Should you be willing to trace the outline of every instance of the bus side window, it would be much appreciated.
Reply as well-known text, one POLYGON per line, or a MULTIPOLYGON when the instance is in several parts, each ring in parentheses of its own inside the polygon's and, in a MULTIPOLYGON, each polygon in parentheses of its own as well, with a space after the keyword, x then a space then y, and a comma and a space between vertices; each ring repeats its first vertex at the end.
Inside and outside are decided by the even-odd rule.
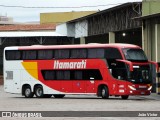
POLYGON ((112 59, 108 59, 107 61, 109 66, 109 70, 113 77, 117 79, 123 80, 127 80, 127 69, 125 65, 125 63, 119 62, 116 61, 112 59))
POLYGON ((53 50, 39 50, 38 53, 38 59, 53 59, 53 50))
POLYGON ((83 76, 82 71, 78 70, 79 71, 74 71, 74 78, 72 79, 78 80, 82 80, 83 78, 83 76))
POLYGON ((6 60, 20 60, 21 58, 21 52, 17 50, 8 50, 5 52, 6 60))
POLYGON ((70 71, 58 70, 60 71, 56 71, 56 80, 70 80, 70 71))
POLYGON ((102 76, 99 70, 97 69, 89 69, 87 70, 78 70, 74 71, 74 79, 77 80, 102 80, 102 76))
POLYGON ((93 48, 95 49, 92 48, 90 49, 88 49, 88 58, 105 58, 104 54, 105 56, 104 52, 105 53, 104 49, 100 48, 93 48))
POLYGON ((127 77, 127 70, 125 64, 120 62, 117 62, 116 59, 122 59, 122 56, 120 52, 117 48, 106 48, 105 53, 106 59, 108 64, 109 70, 113 77, 117 79, 125 80, 127 77))
POLYGON ((57 49, 59 50, 55 50, 54 57, 56 59, 65 59, 69 58, 69 49, 65 49, 61 50, 57 49))
POLYGON ((102 80, 102 76, 99 70, 97 69, 93 69, 84 71, 83 72, 84 79, 89 80, 102 80))
POLYGON ((37 57, 36 51, 34 50, 25 50, 27 51, 22 51, 22 59, 25 60, 35 60, 37 57))
POLYGON ((86 58, 87 56, 87 50, 85 49, 71 49, 71 54, 70 58, 86 58))
POLYGON ((106 59, 114 59, 112 60, 118 59, 122 59, 122 56, 120 52, 117 48, 106 48, 105 51, 105 55, 106 59))
POLYGON ((54 80, 56 78, 55 75, 55 71, 49 70, 45 70, 41 72, 43 73, 42 74, 45 80, 54 80))

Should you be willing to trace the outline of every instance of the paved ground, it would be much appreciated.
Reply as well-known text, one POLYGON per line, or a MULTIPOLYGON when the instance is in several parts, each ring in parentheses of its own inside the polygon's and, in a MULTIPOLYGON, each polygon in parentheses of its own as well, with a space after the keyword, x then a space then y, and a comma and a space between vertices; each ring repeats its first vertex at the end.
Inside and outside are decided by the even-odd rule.
MULTIPOLYGON (((132 96, 127 100, 123 100, 120 98, 111 97, 111 98, 106 100, 99 98, 95 96, 91 96, 79 95, 80 96, 74 95, 70 95, 66 96, 62 99, 55 99, 54 97, 50 98, 43 98, 39 99, 35 98, 27 99, 21 96, 21 95, 6 93, 3 90, 3 86, 0 86, 0 111, 160 111, 160 95, 153 94, 149 96, 142 97, 136 96, 132 96)), ((84 117, 70 118, 71 117, 64 118, 61 117, 57 118, 53 118, 58 120, 62 119, 75 120, 83 118, 84 117)), ((126 117, 119 118, 113 117, 109 118, 107 118, 112 120, 119 119, 130 119, 126 117)), ((106 119, 106 118, 97 118, 95 117, 93 118, 88 117, 84 119, 106 119)), ((145 120, 156 119, 158 120, 158 118, 150 118, 150 119, 146 117, 145 116, 145 120)), ((144 119, 144 118, 137 117, 139 118, 137 119, 144 119)), ((40 118, 45 120, 47 119, 45 118, 40 118)), ((8 120, 8 117, 4 119, 8 120)), ((38 118, 34 118, 38 120, 40 119, 38 118)), ((22 118, 15 118, 18 119, 22 119, 22 118)), ((129 118, 131 119, 136 119, 134 118, 129 118)), ((46 118, 49 119, 53 119, 51 118, 46 118)), ((23 119, 27 119, 28 118, 24 118, 23 119)))

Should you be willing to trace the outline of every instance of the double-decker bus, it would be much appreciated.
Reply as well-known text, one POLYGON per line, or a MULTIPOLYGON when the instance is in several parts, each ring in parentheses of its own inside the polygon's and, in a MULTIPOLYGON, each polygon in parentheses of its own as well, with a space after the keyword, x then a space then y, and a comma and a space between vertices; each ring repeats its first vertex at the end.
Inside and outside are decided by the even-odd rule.
POLYGON ((143 50, 139 46, 128 44, 120 44, 94 44, 72 45, 58 45, 44 46, 38 45, 30 46, 8 47, 4 49, 4 90, 11 93, 20 93, 27 98, 31 98, 35 95, 37 98, 46 97, 51 97, 52 95, 56 98, 62 98, 66 95, 71 94, 93 94, 101 97, 105 99, 111 96, 121 96, 122 99, 127 99, 131 95, 150 95, 152 87, 152 81, 155 75, 153 71, 155 71, 152 66, 156 66, 157 64, 148 60, 143 50))

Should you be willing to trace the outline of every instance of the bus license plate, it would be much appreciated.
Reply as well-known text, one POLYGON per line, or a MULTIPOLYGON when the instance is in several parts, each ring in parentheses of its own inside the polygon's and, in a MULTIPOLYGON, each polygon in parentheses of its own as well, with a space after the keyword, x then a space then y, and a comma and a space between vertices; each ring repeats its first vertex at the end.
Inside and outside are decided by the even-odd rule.
POLYGON ((141 92, 142 95, 146 93, 145 92, 141 92))

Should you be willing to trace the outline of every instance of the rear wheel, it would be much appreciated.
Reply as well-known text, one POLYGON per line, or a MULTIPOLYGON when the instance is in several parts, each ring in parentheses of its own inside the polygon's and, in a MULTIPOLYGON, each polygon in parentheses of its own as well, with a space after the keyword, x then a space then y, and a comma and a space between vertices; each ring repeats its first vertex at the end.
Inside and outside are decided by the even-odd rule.
POLYGON ((32 93, 31 88, 30 86, 26 86, 25 88, 24 86, 24 96, 27 98, 32 98, 34 94, 32 93))
POLYGON ((101 95, 103 99, 108 99, 109 97, 109 92, 108 87, 104 86, 103 86, 101 90, 101 95))
POLYGON ((124 99, 128 99, 129 95, 122 95, 121 98, 124 99))
POLYGON ((66 95, 52 95, 56 98, 62 98, 66 95))
POLYGON ((34 91, 37 98, 41 98, 44 97, 43 91, 43 87, 39 85, 40 86, 36 86, 35 89, 35 91, 34 91))

